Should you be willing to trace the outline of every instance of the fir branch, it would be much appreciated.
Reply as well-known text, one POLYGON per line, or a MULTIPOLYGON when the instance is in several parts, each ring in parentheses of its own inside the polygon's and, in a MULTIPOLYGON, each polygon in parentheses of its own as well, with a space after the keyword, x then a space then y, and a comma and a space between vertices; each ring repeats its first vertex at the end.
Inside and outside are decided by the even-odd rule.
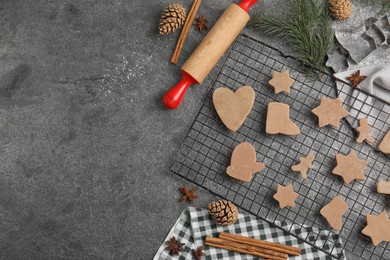
MULTIPOLYGON (((291 19, 286 19, 286 17, 267 13, 255 12, 251 18, 250 24, 254 29, 259 31, 266 35, 276 37, 286 41, 296 54, 297 58, 307 65, 315 68, 324 69, 325 65, 325 59, 328 51, 332 46, 334 42, 334 33, 331 24, 331 18, 327 7, 323 1, 313 0, 288 0, 288 9, 291 19)), ((306 70, 306 74, 318 74, 311 70, 306 70)))
POLYGON ((382 0, 382 5, 381 14, 385 14, 390 13, 390 0, 382 0))

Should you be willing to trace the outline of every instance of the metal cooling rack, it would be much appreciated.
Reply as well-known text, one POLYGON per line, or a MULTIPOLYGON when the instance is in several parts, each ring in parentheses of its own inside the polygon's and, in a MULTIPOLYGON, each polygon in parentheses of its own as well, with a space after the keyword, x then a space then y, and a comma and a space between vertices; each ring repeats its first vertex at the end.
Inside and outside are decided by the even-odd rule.
MULTIPOLYGON (((337 195, 346 200, 349 210, 343 218, 343 228, 339 234, 343 242, 342 246, 350 259, 390 259, 390 244, 383 242, 374 248, 369 237, 362 236, 361 231, 366 224, 366 213, 377 214, 390 208, 387 204, 389 196, 380 195, 375 192, 377 180, 388 180, 390 173, 390 158, 378 152, 369 145, 356 143, 356 132, 345 119, 339 129, 328 127, 319 128, 317 118, 311 113, 311 109, 319 105, 322 96, 334 97, 346 97, 353 96, 355 101, 345 98, 344 106, 356 114, 368 117, 378 135, 383 136, 390 126, 389 112, 390 106, 382 100, 376 99, 343 83, 336 90, 333 77, 325 74, 320 82, 308 78, 300 72, 302 65, 291 57, 285 56, 275 49, 245 35, 241 35, 232 46, 221 70, 195 119, 175 160, 170 167, 171 171, 195 183, 216 195, 230 200, 243 209, 275 225, 281 229, 326 253, 332 258, 342 258, 336 252, 334 243, 330 239, 324 245, 321 230, 331 229, 319 213, 321 208, 337 195), (252 111, 238 132, 232 133, 223 125, 215 111, 212 102, 213 90, 219 87, 226 87, 234 90, 243 85, 251 85, 256 93, 256 99, 252 111), (256 148, 258 161, 264 162, 267 168, 256 174, 250 183, 242 183, 231 178, 224 172, 230 163, 231 154, 236 145, 246 140, 256 148), (290 104, 290 117, 301 128, 301 134, 295 137, 265 134, 265 122, 267 105, 271 100, 290 104), (330 173, 335 166, 335 157, 337 153, 347 154, 352 150, 357 151, 360 158, 368 160, 369 164, 365 172, 366 178, 365 182, 357 181, 345 186, 341 178, 330 173), (267 83, 273 70, 281 71, 288 69, 295 82, 289 95, 280 94, 275 95, 267 83), (299 193, 295 208, 280 209, 273 197, 278 183, 284 185, 293 183, 295 191, 299 193), (298 163, 300 156, 305 156, 310 151, 316 155, 313 169, 309 170, 308 179, 302 180, 299 175, 290 170, 291 165, 298 163), (291 232, 285 223, 291 223, 303 226, 313 226, 319 229, 313 229, 317 237, 314 241, 291 232), (361 109, 354 102, 370 103, 371 110, 361 109), (375 109, 379 111, 377 117, 371 118, 375 109)), ((356 120, 349 118, 351 125, 356 124, 356 120)))

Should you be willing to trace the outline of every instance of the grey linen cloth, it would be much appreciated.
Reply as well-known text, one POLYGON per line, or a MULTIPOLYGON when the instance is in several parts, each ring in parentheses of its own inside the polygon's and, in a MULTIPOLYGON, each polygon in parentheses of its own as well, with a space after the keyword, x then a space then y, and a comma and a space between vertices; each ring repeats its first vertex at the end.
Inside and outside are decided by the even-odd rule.
MULTIPOLYGON (((386 101, 386 102, 390 103, 390 63, 384 64, 376 65, 360 68, 360 74, 368 77, 358 85, 358 88, 371 94, 374 96, 386 101)), ((354 69, 334 74, 336 77, 342 80, 346 81, 346 77, 350 76, 358 70, 354 69)))
POLYGON ((360 88, 377 97, 380 97, 386 101, 390 103, 390 64, 386 64, 382 66, 382 65, 367 67, 364 72, 368 75, 367 79, 361 82, 360 88))

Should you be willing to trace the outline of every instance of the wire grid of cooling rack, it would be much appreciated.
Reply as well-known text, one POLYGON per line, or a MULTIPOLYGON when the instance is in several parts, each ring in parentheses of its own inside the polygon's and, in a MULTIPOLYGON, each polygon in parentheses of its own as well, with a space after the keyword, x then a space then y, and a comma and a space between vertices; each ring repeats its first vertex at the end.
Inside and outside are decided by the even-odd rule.
MULTIPOLYGON (((339 129, 328 127, 319 128, 316 117, 311 113, 311 109, 319 105, 322 96, 337 97, 337 91, 332 77, 327 75, 320 81, 311 80, 298 71, 303 67, 297 61, 283 55, 278 51, 246 35, 241 35, 232 46, 223 66, 190 129, 170 170, 219 196, 230 200, 243 209, 277 226, 283 230, 326 253, 332 258, 342 258, 341 254, 336 253, 335 247, 340 245, 332 244, 329 238, 326 246, 321 242, 325 239, 320 231, 331 228, 319 213, 321 208, 337 195, 344 199, 350 208, 343 218, 343 226, 339 234, 343 241, 342 245, 350 259, 384 259, 390 256, 390 245, 384 242, 374 248, 369 237, 362 236, 361 231, 366 224, 366 214, 378 214, 384 210, 388 210, 388 196, 380 195, 375 192, 377 180, 388 180, 390 172, 390 162, 389 157, 378 152, 369 145, 355 143, 356 133, 344 119, 339 129), (222 123, 216 113, 212 103, 213 90, 219 87, 226 87, 234 90, 243 85, 251 85, 256 93, 256 99, 252 111, 239 130, 235 133, 230 132, 222 123), (230 178, 225 172, 230 160, 233 149, 244 140, 254 145, 257 152, 257 160, 266 164, 267 168, 256 174, 250 183, 243 183, 230 178), (295 137, 279 135, 266 135, 265 130, 266 107, 270 100, 290 104, 290 118, 301 128, 301 134, 295 137), (367 160, 369 164, 365 171, 366 181, 356 181, 349 185, 345 185, 340 177, 330 174, 335 165, 335 157, 337 153, 347 154, 352 150, 357 151, 360 158, 367 160), (270 79, 272 70, 280 71, 288 69, 295 82, 289 95, 281 94, 275 95, 267 83, 270 79), (299 193, 295 208, 280 209, 273 197, 278 183, 284 185, 293 183, 294 190, 299 193), (305 156, 312 151, 316 156, 313 167, 309 172, 308 179, 304 180, 290 170, 291 165, 298 163, 300 156, 305 156), (317 227, 315 240, 292 233, 286 223, 317 227)), ((390 112, 389 105, 364 93, 355 94, 356 90, 343 83, 339 89, 340 97, 355 96, 355 101, 344 99, 344 105, 354 113, 371 117, 376 108, 379 112, 378 116, 369 119, 378 135, 383 136, 390 125, 389 116, 381 113, 386 110, 390 112), (359 110, 354 102, 370 101, 372 105, 372 110, 359 110)), ((350 119, 352 124, 356 124, 355 120, 350 119)))

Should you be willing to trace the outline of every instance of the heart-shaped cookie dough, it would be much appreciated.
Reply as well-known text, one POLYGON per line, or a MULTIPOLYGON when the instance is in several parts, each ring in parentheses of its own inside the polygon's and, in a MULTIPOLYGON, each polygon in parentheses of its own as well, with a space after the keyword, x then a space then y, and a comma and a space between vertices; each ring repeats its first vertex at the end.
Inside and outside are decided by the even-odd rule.
POLYGON ((244 86, 233 92, 226 88, 219 88, 214 91, 213 96, 213 100, 214 106, 220 118, 226 127, 235 133, 241 126, 250 112, 253 106, 255 98, 255 93, 252 87, 248 86, 244 86))

